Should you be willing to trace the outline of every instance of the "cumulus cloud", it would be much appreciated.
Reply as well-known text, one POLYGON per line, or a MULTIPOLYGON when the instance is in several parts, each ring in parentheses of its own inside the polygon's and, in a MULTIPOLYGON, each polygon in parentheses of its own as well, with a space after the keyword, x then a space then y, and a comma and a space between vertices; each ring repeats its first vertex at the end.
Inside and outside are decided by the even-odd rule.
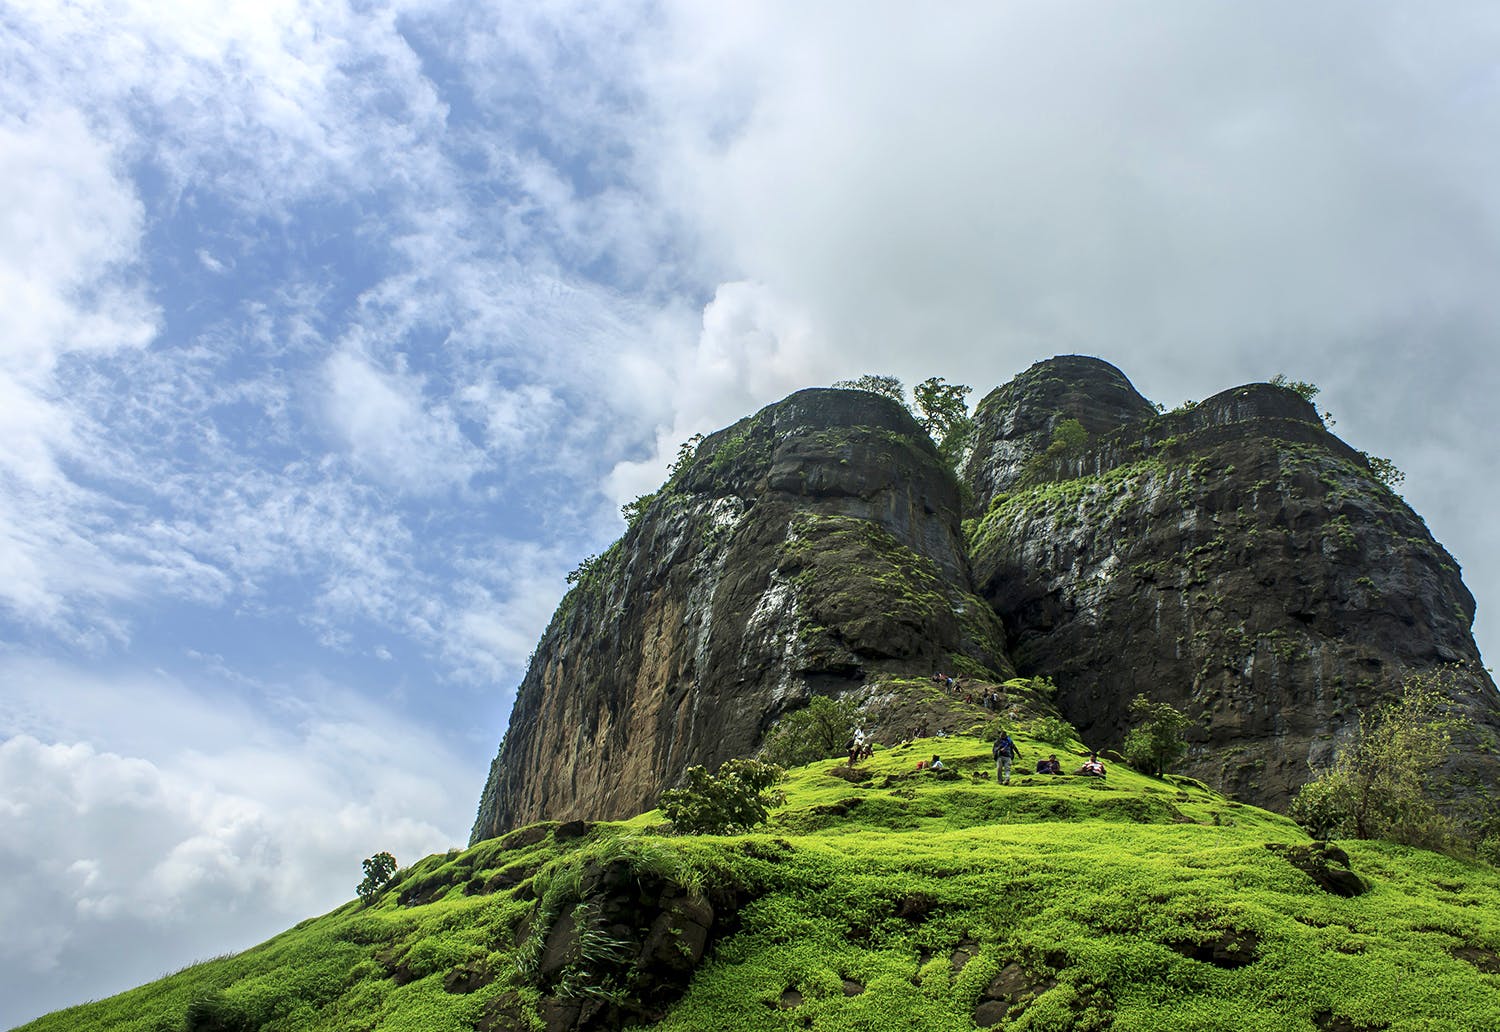
POLYGON ((154 674, 99 676, 55 664, 13 660, 3 663, 8 695, 0 709, 0 853, 10 874, 0 892, 0 919, 13 932, 0 947, 5 968, 27 974, 8 991, 0 1019, 6 1025, 79 998, 125 988, 207 955, 248 946, 287 925, 351 898, 363 857, 387 848, 405 862, 463 841, 471 801, 453 799, 447 785, 481 777, 439 740, 378 706, 339 689, 300 692, 295 721, 272 722, 250 701, 234 697, 206 698, 201 691, 154 674), (97 732, 91 708, 115 721, 123 751, 102 750, 77 734, 97 732), (48 729, 42 736, 16 732, 17 725, 48 729), (140 715, 173 713, 171 723, 140 715))
POLYGON ((1500 549, 1483 514, 1500 503, 1500 472, 1480 433, 1500 384, 1493 346, 1500 304, 1487 276, 1500 262, 1500 83, 1493 71, 1500 16, 1478 4, 1415 19, 1393 4, 1157 4, 1150 11, 1071 2, 947 5, 940 17, 892 4, 635 5, 297 2, 237 6, 134 0, 78 5, 21 1, 0 12, 0 166, 14 216, 0 222, 0 611, 6 770, 0 814, 38 903, 5 896, 3 916, 58 973, 98 965, 88 930, 227 948, 181 915, 276 898, 269 931, 316 905, 298 887, 350 862, 337 843, 375 831, 425 849, 429 825, 462 832, 479 778, 445 760, 447 742, 477 758, 491 751, 522 664, 577 560, 619 533, 616 504, 657 485, 683 439, 716 429, 797 388, 869 371, 993 386, 1049 353, 1087 351, 1117 362, 1149 396, 1170 403, 1280 371, 1320 383, 1347 439, 1406 468, 1408 495, 1463 562, 1484 614, 1500 580, 1500 549), (82 649, 103 663, 170 674, 92 680, 45 658, 82 649), (103 837, 128 826, 141 840, 128 865, 102 854, 103 837), (135 713, 173 712, 168 733, 152 735, 135 713), (463 819, 423 818, 460 799, 463 819), (327 685, 373 680, 354 698, 327 685))

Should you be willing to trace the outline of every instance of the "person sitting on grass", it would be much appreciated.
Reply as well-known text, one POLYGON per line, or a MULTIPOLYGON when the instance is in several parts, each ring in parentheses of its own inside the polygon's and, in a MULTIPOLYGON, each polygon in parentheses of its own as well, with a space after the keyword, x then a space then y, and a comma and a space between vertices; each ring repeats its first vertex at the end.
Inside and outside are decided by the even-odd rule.
POLYGON ((1084 776, 1105 777, 1106 771, 1103 763, 1099 761, 1097 753, 1090 753, 1090 759, 1081 766, 1077 773, 1084 776))
POLYGON ((935 754, 928 766, 930 770, 936 771, 945 770, 944 766, 938 755, 935 754))
POLYGON ((1040 774, 1055 775, 1061 775, 1062 773, 1060 762, 1055 754, 1050 754, 1048 758, 1038 761, 1036 768, 1036 773, 1040 774))

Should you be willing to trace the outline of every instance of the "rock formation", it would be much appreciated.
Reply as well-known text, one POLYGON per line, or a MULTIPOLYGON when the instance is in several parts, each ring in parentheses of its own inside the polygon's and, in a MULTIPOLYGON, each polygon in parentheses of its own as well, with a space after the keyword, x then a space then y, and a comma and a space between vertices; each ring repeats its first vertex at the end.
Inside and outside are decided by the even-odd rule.
MULTIPOLYGON (((1475 607, 1453 560, 1403 500, 1372 474, 1366 458, 1327 431, 1312 405, 1290 389, 1261 383, 1225 391, 1192 408, 1160 415, 1107 363, 1075 356, 1037 364, 978 405, 976 445, 966 471, 980 518, 971 530, 975 582, 1003 620, 1019 670, 1048 672, 1059 684, 1058 706, 1090 742, 1102 747, 1122 742, 1129 703, 1138 693, 1180 707, 1194 720, 1186 771, 1246 801, 1279 809, 1357 726, 1362 709, 1397 693, 1414 672, 1441 675, 1456 709, 1475 723, 1471 744, 1496 744, 1500 706, 1470 633, 1475 607), (1068 418, 1080 421, 1087 437, 1058 431, 1068 418)), ((1473 751, 1459 761, 1463 777, 1493 785, 1497 764, 1494 752, 1473 751)))
POLYGON ((702 441, 605 555, 585 563, 534 653, 480 804, 475 841, 537 819, 621 818, 651 807, 686 767, 753 753, 771 722, 817 693, 842 694, 891 675, 926 675, 938 668, 995 681, 1020 673, 1054 678, 1059 709, 1096 748, 1119 746, 1137 693, 1178 706, 1193 718, 1187 771, 1252 803, 1279 807, 1357 726, 1361 710, 1392 696, 1412 673, 1441 676, 1454 708, 1473 722, 1459 778, 1493 786, 1500 758, 1500 703, 1469 632, 1475 608, 1452 560, 1409 507, 1371 472, 1367 459, 1328 432, 1310 403, 1284 386, 1249 384, 1172 413, 1159 413, 1117 369, 1097 359, 1069 356, 1039 363, 982 400, 963 480, 971 509, 961 513, 963 489, 911 415, 896 402, 861 391, 806 389, 702 441))
POLYGON ((619 543, 586 567, 544 633, 519 692, 508 731, 487 783, 473 834, 476 840, 542 817, 620 818, 647 809, 689 764, 709 765, 752 752, 771 721, 816 693, 843 693, 882 673, 924 674, 954 668, 994 678, 1012 674, 998 620, 970 591, 958 485, 915 420, 897 402, 859 391, 810 388, 703 440, 691 462, 678 469, 619 543))

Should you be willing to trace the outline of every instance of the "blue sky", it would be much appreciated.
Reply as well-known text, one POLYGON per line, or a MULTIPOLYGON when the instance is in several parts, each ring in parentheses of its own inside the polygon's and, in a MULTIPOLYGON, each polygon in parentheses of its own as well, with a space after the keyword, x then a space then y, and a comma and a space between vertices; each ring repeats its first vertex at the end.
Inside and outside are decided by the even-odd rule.
POLYGON ((871 371, 992 386, 1057 352, 1097 353, 1166 405, 1281 372, 1318 383, 1345 439, 1404 468, 1406 495, 1464 566, 1487 655, 1500 579, 1492 418, 1500 321, 1500 16, 1482 3, 1412 13, 1395 4, 957 3, 921 17, 906 4, 512 4, 0 0, 0 645, 0 1026, 124 987, 259 939, 350 897, 362 857, 387 848, 404 861, 463 842, 527 657, 577 562, 619 534, 618 504, 656 485, 680 442, 804 386, 871 371))

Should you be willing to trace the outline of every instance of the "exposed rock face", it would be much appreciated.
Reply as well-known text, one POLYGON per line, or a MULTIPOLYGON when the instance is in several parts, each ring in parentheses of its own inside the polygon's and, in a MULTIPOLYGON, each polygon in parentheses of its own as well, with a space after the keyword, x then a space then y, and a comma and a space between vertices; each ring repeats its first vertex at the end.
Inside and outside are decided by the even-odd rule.
MULTIPOLYGON (((1158 416, 1115 370, 1094 360, 1064 359, 1040 364, 984 401, 979 413, 980 442, 969 468, 981 519, 972 536, 975 581, 1005 623, 1019 670, 1052 674, 1060 687, 1058 706, 1095 746, 1120 744, 1130 701, 1138 692, 1183 708, 1194 720, 1187 771, 1247 801, 1278 808, 1357 726, 1361 710, 1394 693, 1409 673, 1444 670, 1456 707, 1475 721, 1477 740, 1496 742, 1500 707, 1470 634, 1475 607, 1453 560, 1405 503, 1371 475, 1365 459, 1326 431, 1312 406, 1290 390, 1261 383, 1223 392, 1190 410, 1158 416), (1041 432, 1016 433, 1016 428, 1056 426, 1063 417, 1099 428, 1078 448, 1058 448, 1041 432), (1059 369, 1085 378, 1065 390, 1038 388, 1056 381, 1059 369)), ((1467 777, 1494 784, 1495 754, 1472 752, 1459 761, 1467 777)))
MULTIPOLYGON (((1392 696, 1412 674, 1441 674, 1454 709, 1474 723, 1457 766, 1461 783, 1489 791, 1500 771, 1500 701, 1470 635, 1475 606, 1452 559, 1405 503, 1372 475, 1366 459, 1329 433, 1308 401, 1270 383, 1232 388, 1190 409, 1160 415, 1119 370, 1097 359, 1072 355, 1039 363, 980 402, 975 445, 964 472, 976 507, 961 532, 959 486, 909 412, 873 393, 804 390, 708 438, 654 498, 620 543, 586 567, 538 645, 482 797, 474 840, 538 819, 618 818, 650 808, 686 767, 751 754, 774 719, 818 693, 841 694, 887 674, 925 675, 937 669, 989 677, 1044 673, 1058 683, 1057 706, 1095 748, 1119 747, 1136 694, 1178 706, 1193 718, 1186 771, 1249 802, 1279 808, 1358 726, 1360 712, 1392 696)), ((912 706, 874 702, 867 711, 880 730, 910 734, 912 706)))
POLYGON ((1055 429, 1065 420, 1076 419, 1090 435, 1101 435, 1131 422, 1153 416, 1157 412, 1120 371, 1109 364, 1093 357, 1072 355, 1039 362, 1007 384, 991 392, 977 406, 975 416, 979 431, 964 471, 965 480, 976 496, 987 500, 1017 484, 1024 475, 1028 460, 1047 449, 1055 429))
POLYGON ((709 765, 752 752, 771 721, 816 693, 841 693, 882 672, 917 674, 956 668, 1002 676, 1012 674, 998 620, 971 592, 956 478, 942 466, 930 441, 902 406, 863 391, 804 390, 703 441, 690 465, 677 471, 625 537, 589 569, 553 617, 522 684, 505 741, 492 768, 473 833, 475 841, 538 818, 618 818, 646 810, 689 764, 709 765))

